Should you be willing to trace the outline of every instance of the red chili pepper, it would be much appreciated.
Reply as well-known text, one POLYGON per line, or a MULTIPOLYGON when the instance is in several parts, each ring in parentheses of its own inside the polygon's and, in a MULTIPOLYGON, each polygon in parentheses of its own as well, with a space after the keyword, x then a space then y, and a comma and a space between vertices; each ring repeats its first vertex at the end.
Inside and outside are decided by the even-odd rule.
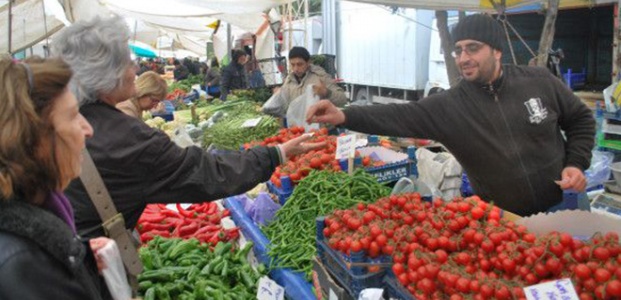
POLYGON ((153 239, 155 236, 170 237, 170 233, 167 231, 159 231, 155 230, 153 231, 146 232, 142 234, 141 234, 140 238, 142 243, 145 243, 153 239))
POLYGON ((208 215, 212 215, 212 214, 216 213, 218 208, 216 203, 212 202, 211 202, 207 205, 210 207, 208 207, 206 212, 208 215))
POLYGON ((194 234, 197 235, 207 233, 211 233, 219 231, 221 228, 221 226, 217 225, 207 225, 198 229, 194 234))
POLYGON ((179 233, 181 237, 185 237, 192 234, 198 230, 199 228, 197 223, 196 222, 192 222, 191 224, 180 227, 179 232, 179 233))
POLYGON ((143 223, 142 226, 143 231, 150 231, 154 230, 163 231, 169 231, 171 227, 175 227, 168 224, 148 223, 143 223))
POLYGON ((142 223, 146 222, 153 223, 159 223, 165 219, 167 217, 163 214, 147 214, 143 213, 140 217, 138 221, 138 223, 142 223))
POLYGON ((228 209, 224 209, 226 210, 223 210, 222 215, 222 217, 226 217, 230 216, 230 211, 228 209))
POLYGON ((226 241, 228 241, 236 239, 239 237, 239 227, 235 227, 235 228, 225 230, 225 237, 226 241))
POLYGON ((171 210, 166 209, 168 210, 162 210, 161 214, 169 217, 174 217, 179 218, 180 214, 176 212, 171 210))
POLYGON ((219 214, 213 214, 209 216, 209 222, 213 224, 220 224, 221 218, 219 214))
POLYGON ((213 245, 215 245, 220 241, 219 234, 215 234, 213 235, 208 239, 207 243, 209 243, 213 245))
POLYGON ((181 215, 187 218, 194 218, 194 214, 196 213, 189 211, 185 211, 187 210, 183 209, 180 203, 177 203, 176 206, 179 213, 181 215))

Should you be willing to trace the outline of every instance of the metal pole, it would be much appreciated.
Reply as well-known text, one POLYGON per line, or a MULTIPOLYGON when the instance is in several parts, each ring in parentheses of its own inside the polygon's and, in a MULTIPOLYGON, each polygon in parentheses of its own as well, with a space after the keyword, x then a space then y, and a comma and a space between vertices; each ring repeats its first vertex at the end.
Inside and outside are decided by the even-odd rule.
POLYGON ((309 0, 303 0, 304 2, 304 46, 307 50, 309 48, 308 41, 308 25, 309 5, 309 0))
MULTIPOLYGON (((48 35, 47 20, 46 15, 45 4, 43 0, 42 2, 42 6, 44 22, 45 33, 46 49, 49 49, 49 40, 48 35)), ((47 57, 47 53, 44 53, 45 57, 47 57)))
POLYGON ((293 12, 292 2, 291 1, 288 5, 288 14, 287 12, 288 22, 289 26, 288 27, 289 30, 288 35, 288 45, 287 50, 289 50, 292 48, 293 32, 292 24, 293 12))
POLYGON ((229 62, 232 62, 232 52, 231 54, 232 48, 232 29, 230 23, 227 22, 227 54, 229 58, 229 62))
POLYGON ((13 52, 12 54, 12 6, 13 0, 9 0, 8 5, 9 3, 8 12, 8 53, 12 56, 13 52))
POLYGON ((621 59, 620 51, 621 53, 621 48, 619 44, 621 41, 621 20, 620 22, 621 14, 621 0, 619 0, 615 5, 614 9, 615 9, 614 13, 613 44, 613 56, 612 79, 613 84, 619 80, 619 72, 621 68, 621 64, 620 57, 621 59))

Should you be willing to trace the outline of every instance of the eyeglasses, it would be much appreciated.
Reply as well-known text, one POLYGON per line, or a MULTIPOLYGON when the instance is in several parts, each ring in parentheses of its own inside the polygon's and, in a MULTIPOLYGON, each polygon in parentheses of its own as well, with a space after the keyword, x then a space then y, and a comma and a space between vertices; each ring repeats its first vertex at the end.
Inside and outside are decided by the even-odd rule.
POLYGON ((456 47, 451 53, 451 55, 455 58, 457 58, 461 56, 464 51, 466 53, 470 56, 474 55, 480 51, 484 46, 484 44, 482 43, 468 43, 470 44, 466 44, 463 48, 461 47, 456 47))

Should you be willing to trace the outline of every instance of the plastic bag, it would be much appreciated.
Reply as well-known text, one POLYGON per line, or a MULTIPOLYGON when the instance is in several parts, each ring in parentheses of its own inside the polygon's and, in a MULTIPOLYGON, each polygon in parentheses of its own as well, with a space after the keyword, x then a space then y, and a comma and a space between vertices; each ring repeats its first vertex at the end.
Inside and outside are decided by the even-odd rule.
POLYGON ((254 222, 260 225, 265 225, 269 223, 273 218, 281 206, 273 200, 268 193, 260 192, 253 203, 253 208, 250 215, 254 222))
POLYGON ((411 177, 402 177, 396 183, 392 190, 391 195, 418 192, 423 197, 435 198, 436 197, 441 197, 442 195, 439 190, 430 186, 421 180, 417 178, 411 177))
POLYGON ((131 289, 128 282, 127 277, 120 253, 116 243, 114 240, 110 240, 105 246, 97 251, 97 255, 101 258, 105 266, 105 268, 101 271, 111 295, 114 300, 124 300, 131 299, 132 297, 131 289))
POLYGON ((604 184, 604 182, 608 181, 611 175, 611 171, 610 167, 613 161, 614 157, 613 153, 594 150, 592 153, 591 165, 585 172, 585 176, 587 180, 587 190, 596 186, 604 184))
POLYGON ((285 117, 287 112, 287 103, 282 95, 280 90, 275 93, 266 101, 262 107, 262 113, 270 115, 277 117, 285 117))
POLYGON ((171 139, 174 143, 183 148, 194 145, 194 143, 191 137, 187 132, 184 125, 183 127, 182 125, 174 129, 173 134, 171 139))
POLYGON ((439 190, 443 199, 451 200, 455 197, 461 195, 460 189, 462 184, 462 167, 453 155, 446 152, 434 153, 424 148, 419 148, 416 151, 418 173, 420 174, 419 179, 426 183, 432 188, 439 190))
POLYGON ((318 102, 319 102, 319 97, 314 94, 312 85, 309 85, 303 94, 292 101, 289 105, 286 115, 287 119, 287 123, 289 127, 297 126, 301 126, 305 128, 307 132, 313 129, 320 129, 319 124, 315 123, 309 125, 306 121, 306 113, 309 107, 318 102))

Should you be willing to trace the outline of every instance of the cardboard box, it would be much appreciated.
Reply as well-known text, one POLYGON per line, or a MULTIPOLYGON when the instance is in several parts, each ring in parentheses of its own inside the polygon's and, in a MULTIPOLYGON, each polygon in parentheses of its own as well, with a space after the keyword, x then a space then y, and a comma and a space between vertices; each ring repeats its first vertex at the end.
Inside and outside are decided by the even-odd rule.
POLYGON ((313 261, 313 281, 316 291, 318 300, 354 300, 347 292, 344 288, 338 285, 330 275, 325 267, 321 263, 316 257, 313 261))

